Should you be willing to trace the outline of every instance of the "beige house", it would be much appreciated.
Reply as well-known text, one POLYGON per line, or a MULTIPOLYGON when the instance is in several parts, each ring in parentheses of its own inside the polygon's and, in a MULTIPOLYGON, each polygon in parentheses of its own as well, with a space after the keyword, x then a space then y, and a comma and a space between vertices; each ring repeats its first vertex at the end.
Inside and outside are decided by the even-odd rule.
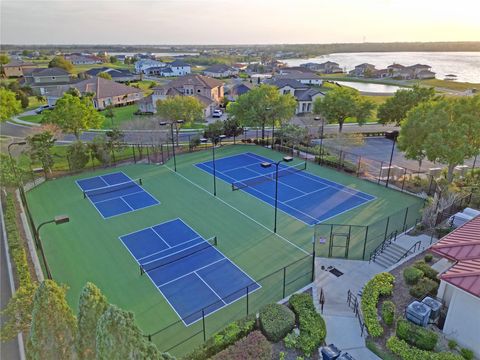
POLYGON ((92 99, 94 107, 99 110, 102 110, 109 106, 123 106, 132 104, 140 100, 143 94, 142 90, 99 77, 92 77, 92 78, 70 85, 61 86, 47 94, 47 101, 49 105, 54 105, 58 99, 62 97, 64 93, 71 88, 75 88, 82 94, 90 93, 94 94, 92 99))
POLYGON ((55 68, 37 68, 25 71, 24 79, 24 83, 32 88, 33 92, 38 95, 46 95, 50 91, 55 90, 58 86, 72 84, 73 80, 68 72, 63 69, 54 67, 55 68))
POLYGON ((211 116, 216 107, 217 107, 224 96, 224 83, 218 80, 201 75, 191 75, 183 76, 171 81, 166 85, 153 88, 154 92, 149 96, 143 99, 139 103, 139 111, 145 113, 156 113, 156 104, 158 100, 162 100, 172 96, 193 96, 200 100, 204 106, 204 116, 207 117, 211 116))
POLYGON ((2 75, 6 77, 6 78, 15 77, 23 77, 25 71, 33 69, 37 66, 33 63, 29 63, 18 60, 12 59, 8 64, 2 65, 2 75))

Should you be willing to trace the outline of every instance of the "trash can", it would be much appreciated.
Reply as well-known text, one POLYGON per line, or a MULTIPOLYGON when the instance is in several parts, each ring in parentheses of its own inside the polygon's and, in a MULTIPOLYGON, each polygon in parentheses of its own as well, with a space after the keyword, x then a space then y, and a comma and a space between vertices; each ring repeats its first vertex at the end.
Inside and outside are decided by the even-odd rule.
POLYGON ((355 358, 347 352, 344 353, 343 352, 341 356, 336 359, 338 360, 355 360, 355 358))
POLYGON ((331 344, 330 345, 322 347, 321 351, 322 357, 323 360, 336 360, 340 355, 340 351, 335 345, 331 344))

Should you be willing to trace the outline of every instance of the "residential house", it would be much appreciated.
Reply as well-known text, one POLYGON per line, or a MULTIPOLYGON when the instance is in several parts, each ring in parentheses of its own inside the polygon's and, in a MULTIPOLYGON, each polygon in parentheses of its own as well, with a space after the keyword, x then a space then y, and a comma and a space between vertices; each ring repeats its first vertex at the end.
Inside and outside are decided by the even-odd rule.
POLYGON ((233 63, 232 67, 235 68, 240 71, 240 72, 245 71, 247 70, 248 64, 238 63, 234 64, 233 63))
POLYGON ((139 74, 144 73, 146 73, 147 68, 158 67, 164 67, 166 64, 162 62, 156 60, 150 59, 141 59, 135 62, 135 73, 139 74))
POLYGON ((71 84, 75 81, 71 77, 71 76, 65 69, 59 68, 53 67, 55 68, 35 68, 25 72, 24 79, 23 83, 31 87, 33 91, 36 95, 44 95, 48 92, 52 90, 57 88, 57 86, 71 84))
POLYGON ((1 66, 2 70, 2 75, 8 78, 13 77, 23 77, 25 72, 29 70, 33 69, 37 66, 36 65, 32 63, 24 62, 20 60, 15 59, 11 59, 9 63, 6 64, 1 66))
POLYGON ((369 77, 373 75, 377 69, 376 70, 375 65, 367 63, 362 63, 362 64, 355 66, 355 68, 349 72, 349 75, 357 77, 369 77))
POLYGON ((394 78, 407 80, 416 79, 428 79, 435 78, 435 73, 431 71, 431 67, 429 65, 417 64, 410 66, 404 66, 400 64, 393 64, 387 67, 390 71, 390 77, 394 78))
POLYGON ((180 76, 187 75, 191 73, 191 65, 190 65, 185 62, 181 60, 178 59, 166 64, 169 69, 170 67, 172 75, 169 76, 180 76))
POLYGON ((301 73, 316 74, 316 71, 310 69, 305 67, 297 66, 299 67, 287 67, 279 68, 278 70, 278 74, 282 75, 286 74, 297 73, 301 73))
POLYGON ((65 59, 70 61, 73 65, 89 65, 100 64, 104 62, 102 58, 92 55, 74 54, 70 54, 64 56, 65 59))
POLYGON ((273 79, 266 82, 268 84, 276 86, 279 90, 280 94, 285 95, 290 94, 296 98, 297 102, 296 114, 307 113, 311 113, 313 110, 313 103, 316 99, 325 95, 324 93, 318 90, 300 82, 300 81, 292 79, 273 79))
POLYGON ((328 62, 320 63, 316 63, 308 62, 310 63, 301 64, 300 67, 302 67, 310 69, 310 70, 326 74, 337 73, 341 73, 343 72, 338 63, 330 61, 326 61, 328 62))
POLYGON ((246 93, 252 89, 255 85, 253 83, 249 82, 238 82, 240 83, 236 83, 229 88, 225 91, 225 96, 228 100, 229 101, 234 101, 240 96, 246 93))
POLYGON ((139 111, 145 113, 156 113, 156 104, 158 100, 163 100, 171 96, 193 96, 200 100, 204 106, 204 116, 207 117, 211 116, 216 107, 218 107, 224 96, 224 84, 220 81, 206 76, 189 74, 171 81, 166 85, 153 88, 153 94, 143 99, 139 103, 139 111))
POLYGON ((388 69, 383 69, 375 70, 371 75, 371 77, 380 78, 387 78, 391 77, 391 70, 387 68, 388 69))
POLYGON ((114 81, 119 82, 123 82, 136 81, 140 79, 139 75, 131 73, 128 69, 114 69, 106 67, 101 68, 94 68, 89 70, 84 73, 86 77, 90 78, 98 76, 101 73, 105 73, 110 75, 114 81))
POLYGON ((226 65, 221 64, 217 64, 209 67, 203 71, 203 74, 210 77, 217 78, 225 78, 233 76, 237 76, 239 74, 239 70, 236 68, 226 65))
POLYGON ((283 80, 294 80, 298 81, 303 84, 310 85, 315 85, 320 86, 323 84, 323 80, 317 75, 315 73, 309 72, 298 72, 294 71, 285 73, 282 69, 282 73, 274 76, 274 79, 283 80))
POLYGON ((480 358, 479 326, 480 322, 480 216, 477 216, 444 237, 429 249, 448 260, 445 271, 440 273, 440 284, 437 295, 444 303, 448 309, 442 331, 447 338, 455 340, 460 346, 471 349, 475 354, 476 358, 480 358))
POLYGON ((102 110, 109 106, 121 106, 133 104, 141 99, 143 93, 140 89, 122 84, 117 82, 99 77, 93 77, 73 84, 58 86, 46 94, 48 105, 54 105, 58 99, 62 97, 64 93, 71 88, 75 88, 82 94, 94 94, 92 99, 93 105, 97 110, 102 110))

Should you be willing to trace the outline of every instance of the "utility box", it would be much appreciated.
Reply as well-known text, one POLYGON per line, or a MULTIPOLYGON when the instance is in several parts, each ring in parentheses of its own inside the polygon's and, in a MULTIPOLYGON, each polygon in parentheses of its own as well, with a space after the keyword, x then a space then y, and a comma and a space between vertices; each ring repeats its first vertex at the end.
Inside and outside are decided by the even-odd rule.
POLYGON ((459 177, 464 177, 466 173, 469 168, 469 166, 465 165, 459 165, 455 167, 453 171, 454 173, 455 174, 461 176, 459 177))
POLYGON ((436 168, 429 168, 429 173, 432 177, 436 178, 440 177, 442 172, 442 168, 438 168, 438 167, 436 168))
POLYGON ((340 355, 340 351, 335 345, 331 344, 330 345, 322 347, 321 350, 322 359, 325 360, 334 360, 338 359, 340 355))
POLYGON ((434 321, 435 322, 437 321, 440 315, 440 311, 442 306, 441 302, 431 297, 427 296, 422 301, 423 305, 424 304, 431 308, 430 316, 430 320, 434 321))
POLYGON ((406 319, 417 325, 424 326, 428 324, 430 318, 431 308, 425 304, 418 301, 414 301, 407 306, 406 313, 406 319))

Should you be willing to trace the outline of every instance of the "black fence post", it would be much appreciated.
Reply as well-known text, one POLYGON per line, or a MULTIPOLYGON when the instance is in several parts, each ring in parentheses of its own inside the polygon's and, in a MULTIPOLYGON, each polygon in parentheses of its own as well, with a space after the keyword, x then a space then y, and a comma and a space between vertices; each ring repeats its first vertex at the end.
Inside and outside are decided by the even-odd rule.
POLYGON ((387 219, 387 222, 385 230, 384 240, 387 238, 388 234, 388 230, 390 218, 390 215, 387 219))
POLYGON ((312 244, 313 249, 312 252, 312 270, 311 281, 312 283, 315 279, 315 260, 316 256, 315 245, 315 239, 313 239, 312 244))
POLYGON ((405 213, 403 227, 403 232, 406 231, 406 226, 409 209, 409 207, 407 207, 405 213))
POLYGON ((150 163, 150 158, 149 151, 149 147, 148 144, 146 148, 147 152, 147 161, 149 165, 150 163))
POLYGON ((249 289, 247 285, 246 292, 246 314, 248 317, 249 313, 249 289))
POLYGON ((133 155, 134 162, 136 165, 136 159, 135 148, 135 144, 132 145, 133 155))
POLYGON ((365 259, 366 246, 368 237, 369 226, 366 227, 365 236, 363 249, 363 253, 362 258, 364 261, 365 259))
POLYGON ((380 179, 382 174, 383 165, 383 161, 381 161, 380 167, 380 171, 378 177, 377 183, 379 184, 380 183, 380 179))
POLYGON ((283 284, 282 299, 285 298, 286 290, 286 267, 284 267, 283 270, 283 284))
POLYGON ((203 333, 204 343, 206 340, 206 331, 205 320, 204 309, 202 309, 202 325, 203 333))
POLYGON ((404 187, 406 178, 407 169, 405 168, 404 167, 404 172, 402 184, 401 190, 404 191, 404 187))

